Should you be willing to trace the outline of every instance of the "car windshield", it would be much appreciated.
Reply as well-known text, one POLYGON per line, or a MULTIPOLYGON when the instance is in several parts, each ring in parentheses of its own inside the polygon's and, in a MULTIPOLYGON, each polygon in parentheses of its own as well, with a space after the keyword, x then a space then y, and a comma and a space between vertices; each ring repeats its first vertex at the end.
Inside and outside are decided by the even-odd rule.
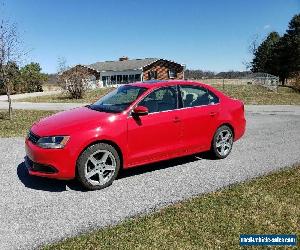
POLYGON ((137 98, 147 90, 147 88, 135 86, 125 85, 123 85, 99 99, 97 102, 88 106, 89 108, 97 111, 106 112, 118 113, 123 111, 127 109, 137 98))

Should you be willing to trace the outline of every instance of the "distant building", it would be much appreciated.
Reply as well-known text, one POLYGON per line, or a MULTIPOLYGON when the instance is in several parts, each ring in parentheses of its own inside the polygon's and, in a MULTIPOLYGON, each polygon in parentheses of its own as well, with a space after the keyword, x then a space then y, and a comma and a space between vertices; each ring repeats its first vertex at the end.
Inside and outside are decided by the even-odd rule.
POLYGON ((122 84, 140 81, 155 79, 161 80, 180 79, 184 79, 184 65, 169 60, 163 59, 154 58, 136 59, 128 59, 128 57, 122 57, 117 61, 111 61, 99 62, 89 65, 77 65, 69 70, 75 69, 88 71, 94 78, 91 83, 91 87, 97 87, 108 86, 118 84, 122 84))

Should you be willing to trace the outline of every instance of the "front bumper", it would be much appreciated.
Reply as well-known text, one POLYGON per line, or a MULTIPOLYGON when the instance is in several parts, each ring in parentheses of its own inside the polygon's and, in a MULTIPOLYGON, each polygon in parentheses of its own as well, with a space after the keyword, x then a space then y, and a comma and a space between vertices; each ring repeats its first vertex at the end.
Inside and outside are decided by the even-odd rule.
POLYGON ((39 147, 27 139, 26 138, 25 144, 25 148, 26 154, 25 163, 29 173, 31 175, 59 179, 71 179, 75 178, 75 170, 76 160, 72 156, 72 155, 68 149, 44 149, 39 147))

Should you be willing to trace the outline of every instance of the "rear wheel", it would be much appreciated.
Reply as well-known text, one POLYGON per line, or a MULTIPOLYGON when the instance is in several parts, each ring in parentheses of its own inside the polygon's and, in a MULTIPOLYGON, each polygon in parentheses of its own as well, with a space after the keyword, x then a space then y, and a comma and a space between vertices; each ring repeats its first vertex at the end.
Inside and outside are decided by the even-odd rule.
POLYGON ((213 139, 212 143, 212 147, 211 150, 214 157, 220 159, 226 158, 230 153, 233 145, 233 133, 231 128, 225 125, 224 125, 220 127, 219 127, 216 132, 213 139))
POLYGON ((112 184, 116 177, 119 171, 120 167, 120 158, 115 148, 108 144, 103 143, 99 143, 89 147, 82 153, 77 162, 78 179, 85 188, 89 190, 95 190, 102 189, 112 184))

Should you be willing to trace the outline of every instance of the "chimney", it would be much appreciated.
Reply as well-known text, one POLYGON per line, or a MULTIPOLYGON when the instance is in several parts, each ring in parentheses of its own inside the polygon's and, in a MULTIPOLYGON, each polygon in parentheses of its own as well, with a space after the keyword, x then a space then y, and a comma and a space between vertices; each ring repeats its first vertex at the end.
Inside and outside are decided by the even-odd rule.
POLYGON ((123 56, 119 58, 119 61, 124 61, 128 60, 128 57, 127 56, 123 56))

